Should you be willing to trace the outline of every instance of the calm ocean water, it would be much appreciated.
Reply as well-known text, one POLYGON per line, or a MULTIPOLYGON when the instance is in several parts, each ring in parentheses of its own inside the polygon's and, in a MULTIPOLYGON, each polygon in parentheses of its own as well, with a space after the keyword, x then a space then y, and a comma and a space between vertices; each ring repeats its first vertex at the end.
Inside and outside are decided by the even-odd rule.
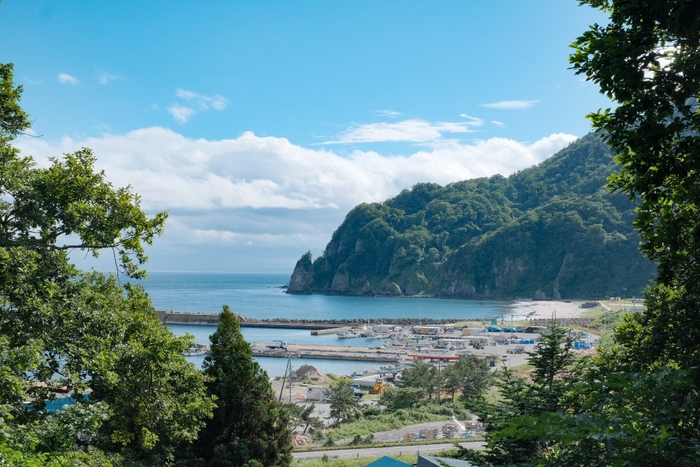
POLYGON ((244 316, 261 319, 272 318, 309 319, 371 319, 413 317, 464 319, 469 318, 491 318, 495 316, 507 315, 517 311, 512 302, 454 300, 419 298, 360 297, 313 295, 288 295, 279 287, 288 283, 290 275, 284 274, 161 273, 149 273, 148 278, 142 282, 157 309, 171 309, 175 311, 204 312, 219 312, 224 304, 228 304, 233 311, 244 316))
MULTIPOLYGON (((510 302, 404 298, 331 296, 319 295, 288 295, 280 286, 288 283, 290 276, 285 274, 167 273, 151 272, 143 284, 156 308, 193 312, 219 312, 226 303, 236 314, 259 319, 279 318, 302 319, 360 319, 374 321, 383 318, 448 318, 453 319, 484 318, 523 313, 523 309, 510 302)), ((362 338, 339 340, 335 335, 311 336, 309 330, 242 328, 243 336, 250 342, 270 342, 277 339, 299 344, 308 343, 372 347, 380 344, 377 340, 369 341, 362 338)), ((378 367, 376 363, 302 359, 294 362, 295 367, 305 364, 311 364, 323 372, 343 375, 378 367)), ((215 327, 174 325, 170 328, 176 335, 193 334, 197 343, 208 343, 210 335, 215 331, 215 327)), ((255 358, 270 375, 274 376, 283 374, 286 363, 285 359, 267 358, 255 358)), ((202 357, 189 357, 196 365, 201 365, 202 357)))

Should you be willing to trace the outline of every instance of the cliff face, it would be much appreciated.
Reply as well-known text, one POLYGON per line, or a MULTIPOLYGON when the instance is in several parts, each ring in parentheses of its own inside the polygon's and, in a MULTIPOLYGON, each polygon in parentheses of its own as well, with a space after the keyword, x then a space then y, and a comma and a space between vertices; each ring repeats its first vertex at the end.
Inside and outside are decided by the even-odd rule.
POLYGON ((312 261, 312 256, 310 252, 307 252, 297 263, 294 270, 286 293, 294 293, 303 294, 312 292, 313 276, 312 261))
POLYGON ((610 295, 639 295, 654 274, 655 266, 638 252, 639 237, 633 229, 634 205, 622 195, 609 193, 605 186, 607 176, 618 169, 608 148, 597 138, 589 134, 541 164, 508 177, 497 176, 460 182, 443 187, 435 184, 419 184, 382 203, 362 204, 353 209, 333 235, 322 256, 313 261, 309 252, 300 259, 293 272, 288 293, 316 293, 362 295, 429 295, 458 298, 510 298, 514 297, 561 298, 599 297, 610 295))

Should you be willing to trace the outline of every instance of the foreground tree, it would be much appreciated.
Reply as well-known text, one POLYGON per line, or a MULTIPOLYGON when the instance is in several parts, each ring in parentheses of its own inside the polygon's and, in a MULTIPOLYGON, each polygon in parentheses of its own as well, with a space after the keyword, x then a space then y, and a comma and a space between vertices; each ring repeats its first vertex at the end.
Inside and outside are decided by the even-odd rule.
POLYGON ((548 330, 534 352, 529 352, 529 362, 534 368, 528 379, 516 376, 507 367, 500 371, 496 383, 500 390, 501 400, 494 404, 484 404, 479 411, 479 416, 487 425, 487 446, 483 451, 461 450, 460 456, 469 459, 482 466, 520 465, 538 459, 549 446, 536 437, 522 436, 522 432, 517 425, 517 421, 524 417, 536 417, 542 414, 554 413, 567 408, 564 395, 572 389, 579 379, 579 371, 575 362, 575 357, 571 352, 572 340, 567 337, 568 331, 558 326, 555 321, 551 321, 548 330))
POLYGON ((209 394, 216 398, 216 408, 212 419, 208 421, 192 451, 188 455, 191 459, 186 464, 219 467, 288 466, 291 462, 291 433, 288 427, 288 415, 276 399, 266 373, 252 357, 252 350, 241 334, 238 318, 224 305, 216 332, 211 337, 211 354, 204 360, 204 374, 210 378, 208 385, 209 394))
POLYGON ((0 357, 10 365, 0 372, 0 431, 22 447, 53 456, 93 452, 95 446, 124 455, 124 462, 152 465, 169 465, 175 445, 193 440, 213 405, 204 392, 204 376, 182 358, 182 350, 189 345, 189 338, 177 338, 162 327, 144 291, 140 287, 120 284, 115 278, 79 270, 70 262, 69 251, 96 256, 106 249, 114 255, 118 273, 134 279, 145 276, 141 266, 147 260, 144 247, 163 231, 165 212, 150 217, 140 209, 140 197, 128 188, 113 188, 103 173, 94 171, 95 157, 88 148, 50 160, 48 167, 38 167, 31 157, 24 157, 10 142, 29 128, 29 121, 19 104, 22 88, 13 84, 12 65, 0 65, 0 357), (74 406, 54 416, 45 411, 46 402, 70 394, 77 395, 74 406))
POLYGON ((700 162, 700 116, 698 105, 700 94, 700 53, 697 48, 700 37, 700 4, 683 0, 583 0, 581 4, 588 4, 610 14, 610 22, 604 26, 594 25, 573 44, 575 51, 570 60, 575 70, 600 86, 600 91, 616 103, 615 109, 599 111, 589 116, 597 130, 618 155, 617 160, 622 166, 619 174, 611 176, 611 187, 640 202, 635 226, 643 239, 642 251, 652 260, 658 263, 658 277, 647 293, 647 311, 632 318, 621 331, 620 337, 625 340, 627 359, 641 369, 649 369, 666 364, 679 364, 687 368, 700 365, 700 326, 696 317, 700 304, 700 172, 697 167, 700 162))
POLYGON ((618 153, 617 161, 623 166, 618 174, 612 176, 610 186, 640 203, 635 226, 643 239, 642 251, 658 265, 658 276, 646 293, 646 311, 628 316, 615 333, 616 348, 603 352, 588 376, 573 390, 578 402, 567 410, 513 420, 505 434, 526 442, 546 441, 548 448, 529 465, 613 466, 696 466, 700 457, 700 348, 696 345, 700 336, 700 230, 700 144, 699 136, 700 58, 700 3, 681 0, 581 0, 610 14, 610 21, 604 26, 594 25, 573 44, 575 51, 570 60, 575 70, 600 86, 601 91, 615 102, 617 108, 596 112, 589 117, 606 142, 618 153))

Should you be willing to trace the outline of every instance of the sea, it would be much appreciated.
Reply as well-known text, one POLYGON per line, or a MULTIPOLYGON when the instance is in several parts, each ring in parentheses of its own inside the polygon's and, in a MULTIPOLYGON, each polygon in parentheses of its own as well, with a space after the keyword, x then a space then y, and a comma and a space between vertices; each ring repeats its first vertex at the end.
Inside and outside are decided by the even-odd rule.
MULTIPOLYGON (((227 304, 235 314, 258 319, 282 318, 319 320, 326 319, 359 319, 374 323, 384 318, 487 319, 525 315, 530 310, 524 305, 514 302, 496 301, 390 297, 359 297, 324 295, 286 295, 284 286, 289 282, 290 274, 198 273, 150 272, 142 283, 155 308, 183 312, 217 313, 227 304)), ((292 344, 344 345, 351 346, 376 347, 379 341, 360 338, 340 340, 334 335, 312 336, 309 330, 242 328, 243 337, 250 342, 268 342, 282 340, 292 344)), ((376 369, 378 363, 311 359, 293 360, 293 366, 312 365, 322 372, 343 375, 376 369)), ((191 334, 197 343, 207 344, 216 327, 210 326, 168 325, 175 335, 191 334)), ((255 357, 271 377, 284 374, 286 359, 255 357)), ((187 357, 196 365, 201 366, 204 357, 187 357)))

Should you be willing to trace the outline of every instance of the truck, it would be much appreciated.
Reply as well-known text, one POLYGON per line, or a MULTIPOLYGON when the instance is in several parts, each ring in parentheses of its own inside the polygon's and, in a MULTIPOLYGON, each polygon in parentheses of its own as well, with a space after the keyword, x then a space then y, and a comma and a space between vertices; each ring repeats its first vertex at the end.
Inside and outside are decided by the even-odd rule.
POLYGON ((361 390, 360 386, 355 384, 354 384, 349 387, 353 390, 355 396, 359 398, 362 398, 365 394, 365 392, 361 390))
POLYGON ((265 345, 268 349, 275 350, 282 350, 286 351, 288 350, 288 346, 287 342, 280 340, 275 340, 270 344, 265 345))
POLYGON ((486 328, 488 332, 500 332, 502 331, 500 327, 492 325, 491 325, 486 328))

